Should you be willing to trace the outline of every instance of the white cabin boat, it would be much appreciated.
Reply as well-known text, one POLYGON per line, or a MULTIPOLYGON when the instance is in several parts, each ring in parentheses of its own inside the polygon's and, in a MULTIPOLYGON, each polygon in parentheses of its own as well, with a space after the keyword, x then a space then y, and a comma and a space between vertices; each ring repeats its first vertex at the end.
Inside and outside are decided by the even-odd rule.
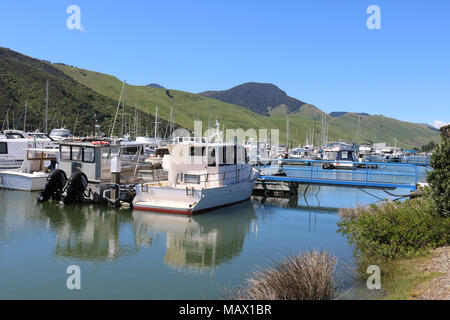
POLYGON ((289 159, 312 159, 312 157, 309 149, 303 148, 293 148, 295 149, 291 149, 289 155, 289 159))
POLYGON ((334 149, 324 150, 323 160, 330 161, 334 162, 328 162, 323 164, 323 169, 333 169, 337 168, 342 169, 348 169, 353 170, 357 168, 357 165, 354 150, 350 149, 344 149, 336 148, 334 149))
POLYGON ((73 136, 70 130, 64 128, 60 128, 58 129, 53 129, 50 133, 50 137, 55 140, 58 141, 63 139, 72 138, 73 136))
POLYGON ((25 191, 40 191, 44 189, 50 170, 55 168, 59 151, 59 149, 33 148, 27 148, 25 151, 25 158, 20 169, 0 171, 0 188, 25 191))
POLYGON ((164 156, 168 169, 168 180, 161 182, 149 182, 136 185, 136 196, 133 202, 133 209, 140 210, 167 213, 193 215, 247 200, 251 197, 252 190, 259 175, 258 171, 249 163, 245 149, 242 145, 235 143, 209 142, 203 138, 188 139, 180 138, 175 140, 174 144, 168 145, 169 155, 164 156))
POLYGON ((0 134, 0 169, 16 169, 20 167, 24 159, 25 155, 24 151, 28 148, 32 147, 33 140, 25 138, 13 138, 4 134, 0 134))

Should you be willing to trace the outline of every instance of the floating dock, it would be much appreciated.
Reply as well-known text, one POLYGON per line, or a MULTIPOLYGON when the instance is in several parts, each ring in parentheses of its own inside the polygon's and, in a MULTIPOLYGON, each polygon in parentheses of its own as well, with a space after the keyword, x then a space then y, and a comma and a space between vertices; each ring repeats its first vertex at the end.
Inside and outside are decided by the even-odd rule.
POLYGON ((418 182, 418 170, 417 165, 401 163, 389 163, 367 162, 363 166, 356 170, 328 169, 323 169, 324 164, 330 163, 330 161, 314 160, 304 160, 307 165, 303 166, 296 165, 302 160, 294 159, 296 160, 283 159, 279 165, 260 167, 260 176, 254 190, 254 195, 279 196, 297 196, 299 185, 311 185, 341 187, 367 189, 378 189, 391 190, 399 188, 409 189, 411 191, 416 191, 418 182), (290 162, 297 164, 292 166, 290 162), (385 170, 375 170, 381 168, 385 170))

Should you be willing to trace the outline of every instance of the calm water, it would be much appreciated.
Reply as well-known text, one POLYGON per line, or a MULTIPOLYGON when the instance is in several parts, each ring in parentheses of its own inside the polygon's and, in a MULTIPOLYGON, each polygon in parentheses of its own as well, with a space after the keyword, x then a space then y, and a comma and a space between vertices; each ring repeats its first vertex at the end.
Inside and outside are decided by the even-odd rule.
MULTIPOLYGON (((77 299, 81 298, 114 299, 219 299, 222 291, 239 286, 256 266, 264 267, 290 253, 316 248, 327 250, 338 257, 340 271, 353 264, 352 252, 345 239, 337 231, 337 208, 375 202, 376 198, 355 189, 324 187, 310 187, 303 198, 303 188, 297 201, 269 199, 263 202, 257 199, 191 218, 186 217, 138 212, 127 209, 114 210, 103 206, 81 205, 71 205, 61 208, 52 203, 37 204, 34 200, 36 194, 14 191, 0 191, 0 298, 46 299, 50 298, 77 299), (66 267, 74 264, 81 267, 81 290, 67 290, 66 285, 66 267)), ((379 191, 369 191, 374 194, 386 198, 386 194, 379 191)))

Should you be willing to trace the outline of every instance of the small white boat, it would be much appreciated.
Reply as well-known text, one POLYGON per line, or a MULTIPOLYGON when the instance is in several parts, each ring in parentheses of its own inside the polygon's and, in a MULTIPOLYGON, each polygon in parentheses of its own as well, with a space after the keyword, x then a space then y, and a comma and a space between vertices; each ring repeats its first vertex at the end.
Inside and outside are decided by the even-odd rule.
POLYGON ((57 141, 68 138, 72 138, 73 136, 70 130, 64 128, 60 128, 58 129, 53 129, 50 133, 50 137, 55 140, 57 141))
POLYGON ((303 148, 295 148, 291 150, 289 154, 289 159, 312 159, 309 149, 303 148))
POLYGON ((0 171, 0 188, 25 191, 39 191, 44 189, 48 175, 49 175, 50 169, 56 167, 57 156, 59 152, 59 149, 50 149, 28 148, 25 151, 25 158, 20 169, 0 171))
POLYGON ((357 168, 357 161, 355 157, 354 150, 350 149, 342 149, 336 148, 334 149, 324 150, 323 160, 330 161, 323 164, 323 169, 346 169, 353 170, 357 168))
POLYGON ((20 167, 24 159, 24 150, 27 148, 32 147, 32 140, 25 138, 12 138, 5 135, 0 135, 0 170, 4 169, 7 170, 12 169, 16 169, 20 167))
POLYGON ((133 209, 138 210, 177 214, 193 215, 247 200, 251 197, 254 185, 259 175, 258 171, 250 164, 244 147, 236 143, 210 142, 194 142, 190 140, 176 139, 176 143, 168 145, 169 155, 164 156, 168 162, 168 181, 149 182, 136 185, 136 196, 133 201, 133 209))

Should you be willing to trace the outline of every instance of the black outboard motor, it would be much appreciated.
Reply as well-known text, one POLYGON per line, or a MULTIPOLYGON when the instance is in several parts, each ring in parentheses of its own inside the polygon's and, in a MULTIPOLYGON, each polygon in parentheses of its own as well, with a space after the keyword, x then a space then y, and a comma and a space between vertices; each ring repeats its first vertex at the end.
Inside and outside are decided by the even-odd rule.
POLYGON ((44 190, 41 192, 37 198, 37 202, 45 202, 51 199, 56 200, 60 200, 63 191, 64 185, 65 187, 67 181, 67 177, 64 171, 59 169, 56 169, 48 176, 44 190))
POLYGON ((62 203, 66 204, 74 202, 82 202, 84 198, 84 192, 88 185, 88 178, 83 172, 79 171, 74 173, 73 173, 69 180, 67 184, 66 191, 66 196, 62 198, 62 203))

